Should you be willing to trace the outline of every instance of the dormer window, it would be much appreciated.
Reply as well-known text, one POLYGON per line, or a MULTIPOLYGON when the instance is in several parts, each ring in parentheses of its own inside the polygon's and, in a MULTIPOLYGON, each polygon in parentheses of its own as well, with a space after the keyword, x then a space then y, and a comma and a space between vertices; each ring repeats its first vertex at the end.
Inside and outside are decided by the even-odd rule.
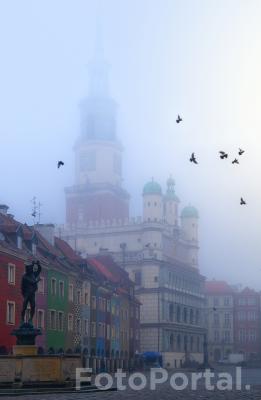
POLYGON ((22 237, 19 235, 17 235, 17 245, 18 249, 22 249, 22 237))

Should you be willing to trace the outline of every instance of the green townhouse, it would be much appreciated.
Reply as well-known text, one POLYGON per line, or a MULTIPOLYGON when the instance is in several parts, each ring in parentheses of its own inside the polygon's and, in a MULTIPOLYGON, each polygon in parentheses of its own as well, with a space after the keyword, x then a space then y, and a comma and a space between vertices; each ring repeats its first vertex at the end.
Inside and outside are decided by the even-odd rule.
POLYGON ((68 273, 61 268, 53 267, 51 266, 48 272, 48 294, 47 305, 48 313, 46 338, 47 348, 50 351, 54 350, 60 352, 65 352, 66 350, 68 327, 68 322, 70 326, 70 322, 68 320, 68 273))

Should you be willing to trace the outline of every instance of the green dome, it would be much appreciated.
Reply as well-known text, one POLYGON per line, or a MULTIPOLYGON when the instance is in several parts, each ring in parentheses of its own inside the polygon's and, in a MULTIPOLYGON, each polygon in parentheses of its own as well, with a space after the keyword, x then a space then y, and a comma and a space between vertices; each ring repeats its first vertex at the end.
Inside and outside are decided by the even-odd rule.
POLYGON ((181 213, 181 218, 199 218, 199 214, 197 209, 195 207, 191 206, 188 206, 184 208, 181 213))
POLYGON ((144 185, 143 191, 143 195, 153 194, 157 194, 161 195, 162 194, 162 190, 160 184, 155 181, 152 178, 152 180, 144 185))

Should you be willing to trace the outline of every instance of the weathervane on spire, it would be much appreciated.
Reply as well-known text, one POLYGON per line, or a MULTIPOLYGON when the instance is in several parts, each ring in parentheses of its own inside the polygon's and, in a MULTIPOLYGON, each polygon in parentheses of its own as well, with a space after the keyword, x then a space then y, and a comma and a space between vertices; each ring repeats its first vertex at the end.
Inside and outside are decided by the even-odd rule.
POLYGON ((33 225, 35 225, 37 216, 38 218, 37 224, 38 223, 39 225, 41 218, 42 215, 41 208, 43 204, 39 201, 37 205, 37 199, 35 195, 31 201, 32 205, 32 210, 31 215, 33 218, 33 225))

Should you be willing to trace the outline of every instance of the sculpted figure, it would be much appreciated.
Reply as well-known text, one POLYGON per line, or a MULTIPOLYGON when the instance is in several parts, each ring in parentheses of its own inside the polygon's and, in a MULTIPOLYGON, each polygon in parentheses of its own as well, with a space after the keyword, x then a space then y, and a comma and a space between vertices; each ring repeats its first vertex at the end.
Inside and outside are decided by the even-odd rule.
POLYGON ((35 294, 38 289, 38 284, 40 280, 41 266, 39 261, 37 259, 36 263, 34 260, 31 264, 25 264, 25 272, 22 279, 21 290, 24 299, 23 304, 21 315, 21 322, 24 323, 25 315, 28 304, 30 305, 30 318, 28 322, 32 324, 33 319, 35 312, 35 294))

